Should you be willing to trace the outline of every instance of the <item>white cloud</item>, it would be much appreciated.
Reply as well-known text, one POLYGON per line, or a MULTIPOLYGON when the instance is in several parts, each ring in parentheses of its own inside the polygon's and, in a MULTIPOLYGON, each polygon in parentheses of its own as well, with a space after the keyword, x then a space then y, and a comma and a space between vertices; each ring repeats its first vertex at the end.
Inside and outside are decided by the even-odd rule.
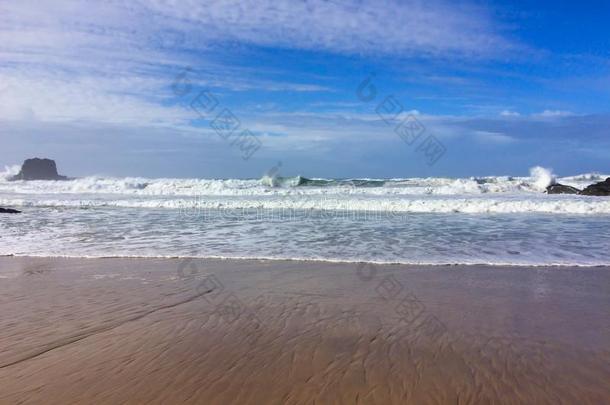
POLYGON ((183 124, 194 117, 186 109, 162 105, 155 101, 168 91, 164 89, 165 83, 158 79, 135 76, 127 77, 106 77, 76 76, 71 79, 65 75, 38 71, 36 75, 11 71, 0 71, 0 81, 8 85, 0 95, 0 115, 3 120, 34 120, 44 122, 84 121, 114 123, 120 123, 130 125, 148 124, 175 125, 183 124))
POLYGON ((515 142, 516 140, 515 138, 499 132, 481 131, 475 131, 475 139, 481 143, 502 144, 507 144, 515 142))
POLYGON ((37 120, 41 122, 93 122, 138 125, 184 126, 193 118, 192 113, 169 102, 172 97, 169 88, 175 74, 184 66, 197 66, 192 79, 198 86, 236 91, 254 90, 298 92, 324 92, 333 91, 324 83, 293 83, 288 75, 265 74, 250 62, 245 67, 226 47, 242 44, 348 53, 388 54, 392 55, 465 56, 488 57, 516 46, 498 33, 490 15, 482 8, 439 1, 332 1, 314 0, 305 2, 282 0, 172 1, 160 0, 125 2, 117 0, 56 0, 52 2, 22 1, 0 2, 0 114, 0 120, 37 120))
POLYGON ((549 110, 547 109, 540 113, 532 114, 533 117, 538 118, 551 118, 562 117, 571 116, 575 114, 569 111, 559 110, 549 110))
POLYGON ((194 117, 192 112, 168 102, 172 97, 170 87, 175 75, 185 66, 196 66, 191 79, 193 83, 202 87, 240 91, 253 90, 303 92, 327 92, 329 88, 318 84, 291 82, 264 78, 220 58, 205 57, 208 43, 199 43, 197 49, 204 58, 195 58, 192 53, 184 51, 186 35, 184 31, 171 29, 180 22, 158 16, 145 6, 114 1, 101 2, 84 0, 76 1, 59 0, 43 3, 25 0, 17 2, 0 2, 0 62, 0 120, 37 120, 43 122, 63 122, 80 121, 134 125, 184 125, 194 117))
POLYGON ((520 113, 508 110, 503 110, 500 114, 501 116, 506 117, 518 117, 521 115, 520 113))
POLYGON ((393 0, 331 1, 320 0, 304 1, 280 0, 215 0, 203 2, 196 0, 186 0, 178 2, 170 0, 153 0, 142 4, 155 12, 173 21, 189 22, 198 28, 197 34, 204 39, 232 40, 259 45, 353 53, 396 53, 441 54, 454 53, 478 55, 494 54, 516 47, 496 32, 496 27, 489 14, 480 8, 438 1, 397 1, 393 0))

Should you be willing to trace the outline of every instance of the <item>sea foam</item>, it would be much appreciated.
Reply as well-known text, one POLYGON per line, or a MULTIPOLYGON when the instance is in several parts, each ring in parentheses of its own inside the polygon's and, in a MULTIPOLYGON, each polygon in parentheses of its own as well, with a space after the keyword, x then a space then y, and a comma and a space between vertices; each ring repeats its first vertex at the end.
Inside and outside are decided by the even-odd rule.
POLYGON ((15 173, 16 168, 7 168, 0 180, 0 204, 9 206, 36 207, 101 207, 191 209, 226 209, 372 211, 432 213, 529 213, 580 214, 610 214, 610 199, 573 195, 548 195, 543 193, 547 186, 557 181, 580 188, 605 178, 606 176, 592 173, 556 179, 551 170, 535 166, 528 177, 498 176, 457 178, 338 179, 268 176, 258 179, 230 179, 114 178, 94 176, 65 181, 6 181, 9 175, 15 173))

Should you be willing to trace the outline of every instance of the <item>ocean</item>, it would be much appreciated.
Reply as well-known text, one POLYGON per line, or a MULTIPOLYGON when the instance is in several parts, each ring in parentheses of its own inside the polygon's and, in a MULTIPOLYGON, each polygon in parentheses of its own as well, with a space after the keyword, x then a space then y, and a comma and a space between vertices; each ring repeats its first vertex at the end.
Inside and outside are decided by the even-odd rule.
MULTIPOLYGON (((7 181, 11 169, 0 176, 0 206, 22 209, 22 214, 0 216, 0 255, 87 257, 193 257, 283 259, 416 264, 456 264, 592 266, 610 265, 610 198, 573 195, 547 195, 543 190, 553 179, 552 173, 536 167, 527 178, 506 176, 459 178, 334 179, 294 177, 265 177, 258 179, 167 179, 88 177, 65 181, 7 181)), ((556 179, 560 183, 581 188, 610 176, 603 174, 583 174, 556 179)))

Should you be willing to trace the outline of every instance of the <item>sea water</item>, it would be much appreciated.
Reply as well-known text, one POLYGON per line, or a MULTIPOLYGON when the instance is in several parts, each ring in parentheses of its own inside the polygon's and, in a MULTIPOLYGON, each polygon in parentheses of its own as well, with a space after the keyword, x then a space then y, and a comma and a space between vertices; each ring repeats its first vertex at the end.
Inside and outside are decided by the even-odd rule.
MULTIPOLYGON (((202 257, 287 259, 426 264, 594 265, 610 265, 610 198, 573 195, 547 195, 543 190, 553 179, 547 172, 534 170, 530 177, 521 177, 362 179, 309 179, 301 177, 249 179, 162 179, 89 177, 65 181, 9 181, 0 177, 0 206, 21 207, 23 214, 0 216, 0 255, 68 256, 79 257, 202 257)), ((609 176, 598 174, 586 174, 558 179, 560 183, 582 188, 609 176)))

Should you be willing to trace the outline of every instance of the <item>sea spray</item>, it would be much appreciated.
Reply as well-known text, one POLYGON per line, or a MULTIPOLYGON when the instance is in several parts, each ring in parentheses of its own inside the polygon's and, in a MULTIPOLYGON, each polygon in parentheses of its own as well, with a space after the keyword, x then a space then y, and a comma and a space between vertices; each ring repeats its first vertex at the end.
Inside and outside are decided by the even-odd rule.
POLYGON ((20 169, 20 165, 13 165, 11 166, 4 166, 4 171, 0 172, 0 180, 7 180, 12 177, 17 175, 19 173, 20 169))
POLYGON ((545 191, 547 187, 556 183, 555 175, 554 177, 551 169, 547 169, 539 166, 536 166, 530 169, 530 176, 532 179, 534 188, 540 191, 545 191))

